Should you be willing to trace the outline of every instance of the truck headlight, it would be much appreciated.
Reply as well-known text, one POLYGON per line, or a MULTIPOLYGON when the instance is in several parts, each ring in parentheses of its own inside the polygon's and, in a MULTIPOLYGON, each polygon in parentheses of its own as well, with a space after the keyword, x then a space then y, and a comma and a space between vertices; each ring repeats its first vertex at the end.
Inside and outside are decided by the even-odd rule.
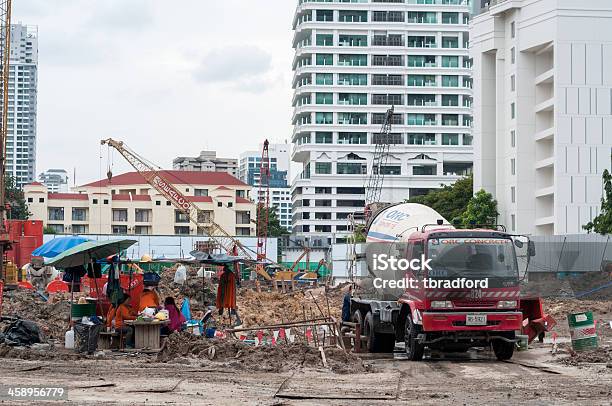
POLYGON ((518 301, 512 300, 508 301, 500 301, 499 300, 497 308, 510 309, 514 309, 518 307, 517 302, 518 301))
POLYGON ((442 309, 453 308, 452 302, 450 301, 432 301, 430 307, 433 309, 442 309))

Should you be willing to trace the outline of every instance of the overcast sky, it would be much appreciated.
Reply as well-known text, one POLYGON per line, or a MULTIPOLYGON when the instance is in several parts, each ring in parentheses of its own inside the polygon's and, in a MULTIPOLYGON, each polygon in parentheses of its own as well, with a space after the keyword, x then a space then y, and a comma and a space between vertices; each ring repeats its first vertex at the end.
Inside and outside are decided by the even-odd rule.
MULTIPOLYGON (((292 17, 296 4, 295 0, 174 0, 19 0, 13 2, 13 22, 38 26, 39 40, 37 173, 50 168, 64 168, 71 173, 75 167, 79 184, 105 176, 108 164, 106 147, 100 152, 99 139, 110 137, 124 141, 134 150, 162 167, 170 168, 174 156, 197 155, 201 149, 215 149, 220 156, 238 157, 241 151, 254 148, 265 139, 290 142, 291 131, 292 17)), ((114 153, 114 174, 130 169, 121 157, 114 153)))

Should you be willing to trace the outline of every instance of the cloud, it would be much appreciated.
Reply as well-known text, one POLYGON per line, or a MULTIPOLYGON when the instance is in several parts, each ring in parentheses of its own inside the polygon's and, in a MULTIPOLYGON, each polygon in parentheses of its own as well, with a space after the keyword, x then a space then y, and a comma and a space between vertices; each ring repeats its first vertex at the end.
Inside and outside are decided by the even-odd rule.
POLYGON ((145 0, 126 0, 115 1, 104 0, 102 8, 98 9, 90 18, 90 24, 95 27, 125 31, 135 31, 140 30, 150 25, 154 22, 154 15, 152 7, 152 3, 145 0))
POLYGON ((272 68, 272 56, 268 53, 260 48, 251 46, 235 46, 222 49, 216 49, 208 53, 204 58, 201 64, 195 70, 193 75, 196 80, 202 83, 228 83, 237 85, 243 82, 248 82, 257 88, 257 84, 265 80, 264 76, 270 72, 272 68))

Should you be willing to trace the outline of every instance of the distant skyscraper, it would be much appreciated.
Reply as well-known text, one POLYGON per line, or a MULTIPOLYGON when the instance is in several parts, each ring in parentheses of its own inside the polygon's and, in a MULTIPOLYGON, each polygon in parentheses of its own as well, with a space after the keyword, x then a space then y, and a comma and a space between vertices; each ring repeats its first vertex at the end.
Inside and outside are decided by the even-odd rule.
POLYGON ((177 170, 188 171, 217 172, 226 172, 237 178, 238 176, 237 170, 238 164, 237 159, 231 158, 221 158, 216 156, 216 151, 201 151, 199 156, 195 157, 178 157, 173 160, 173 169, 177 170))
MULTIPOLYGON (((289 157, 290 144, 284 143, 277 143, 269 145, 270 169, 270 206, 275 208, 281 225, 291 232, 291 194, 289 185, 290 171, 290 155, 289 157)), ((257 190, 260 185, 260 168, 263 145, 260 145, 258 151, 246 151, 240 155, 239 164, 239 178, 244 182, 254 187, 253 194, 255 200, 257 195, 257 190)))
POLYGON ((68 181, 69 179, 67 171, 63 169, 49 169, 39 175, 39 181, 47 187, 49 193, 53 193, 64 192, 68 192, 68 181))
POLYGON ((8 96, 9 101, 7 130, 6 151, 7 156, 6 165, 7 173, 15 177, 16 186, 20 187, 33 181, 36 173, 36 137, 37 115, 37 74, 38 54, 37 27, 16 24, 11 26, 10 70, 8 96))

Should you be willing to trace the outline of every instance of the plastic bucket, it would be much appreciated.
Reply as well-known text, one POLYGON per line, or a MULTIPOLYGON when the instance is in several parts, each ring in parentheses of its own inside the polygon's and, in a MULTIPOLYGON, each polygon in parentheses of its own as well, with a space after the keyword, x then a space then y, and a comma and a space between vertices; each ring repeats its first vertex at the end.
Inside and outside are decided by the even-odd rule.
POLYGON ((579 351, 597 348, 598 345, 597 334, 592 312, 587 312, 568 314, 568 321, 571 337, 572 347, 575 351, 579 351))

